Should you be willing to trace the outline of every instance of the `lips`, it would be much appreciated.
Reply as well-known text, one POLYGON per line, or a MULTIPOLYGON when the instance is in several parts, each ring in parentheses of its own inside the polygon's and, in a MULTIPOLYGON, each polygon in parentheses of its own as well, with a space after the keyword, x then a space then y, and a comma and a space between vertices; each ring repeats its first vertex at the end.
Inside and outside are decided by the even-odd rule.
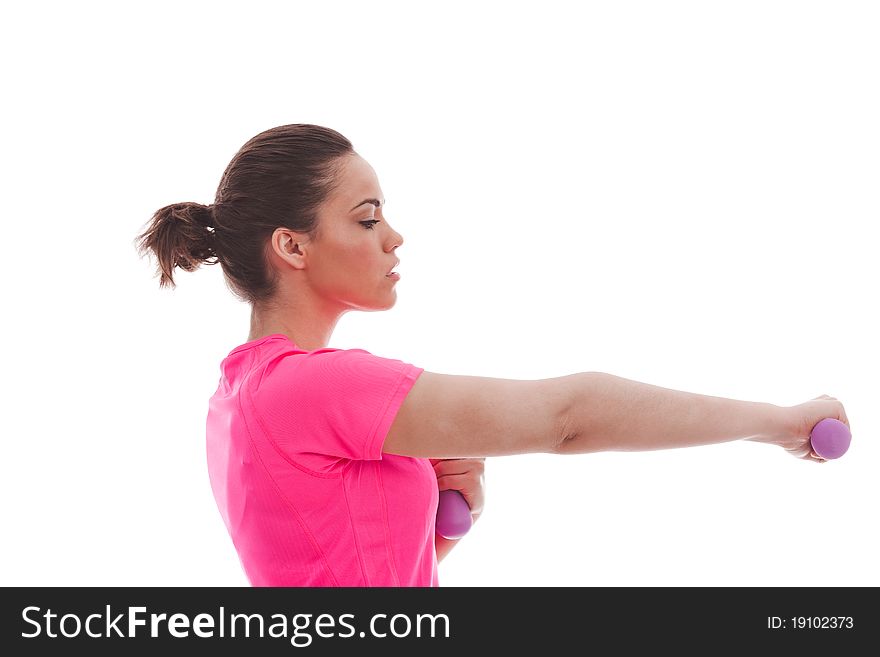
POLYGON ((390 276, 392 274, 396 273, 394 270, 400 263, 399 259, 393 266, 386 274, 386 276, 390 276))

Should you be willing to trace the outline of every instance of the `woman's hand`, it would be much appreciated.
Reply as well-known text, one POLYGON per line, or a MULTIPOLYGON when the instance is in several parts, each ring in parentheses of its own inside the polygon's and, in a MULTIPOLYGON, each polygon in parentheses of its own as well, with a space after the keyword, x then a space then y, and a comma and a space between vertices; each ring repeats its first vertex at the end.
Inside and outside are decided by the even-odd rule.
POLYGON ((462 458, 460 459, 430 459, 437 477, 439 491, 448 490, 457 490, 462 494, 470 509, 473 521, 476 522, 482 512, 484 504, 484 458, 462 458))
POLYGON ((761 439, 760 441, 778 445, 797 458, 820 462, 826 461, 812 449, 810 441, 810 434, 815 425, 825 418, 832 418, 841 421, 849 427, 849 422, 843 404, 833 397, 826 394, 809 401, 793 406, 781 408, 782 414, 782 422, 779 430, 776 434, 761 439))

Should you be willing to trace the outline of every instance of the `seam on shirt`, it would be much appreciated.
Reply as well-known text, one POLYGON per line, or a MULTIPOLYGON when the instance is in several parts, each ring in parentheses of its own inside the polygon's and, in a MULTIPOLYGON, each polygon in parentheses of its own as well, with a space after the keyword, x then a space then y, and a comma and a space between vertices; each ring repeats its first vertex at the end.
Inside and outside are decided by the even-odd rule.
POLYGON ((396 586, 401 586, 398 572, 397 563, 393 548, 393 543, 391 539, 391 534, 388 515, 387 500, 385 493, 384 482, 382 476, 381 467, 379 467, 379 462, 374 462, 376 470, 379 490, 381 498, 386 547, 390 555, 391 567, 392 573, 396 586))
MULTIPOLYGON (((267 440, 281 458, 294 467, 306 474, 324 479, 337 479, 342 477, 342 473, 324 473, 315 471, 303 465, 295 460, 277 444, 272 432, 268 429, 261 419, 261 415, 255 412, 254 416, 267 440)), ((254 375, 250 375, 246 384, 242 388, 247 394, 252 408, 256 409, 256 404, 254 403, 250 383, 254 375)))
POLYGON ((406 377, 414 366, 410 365, 406 365, 400 371, 394 385, 390 389, 389 393, 384 401, 381 411, 377 415, 368 435, 368 440, 366 441, 363 456, 364 460, 373 460, 368 458, 368 452, 372 450, 374 443, 377 438, 376 434, 379 426, 385 418, 391 403, 398 393, 401 385, 406 377))
POLYGON ((238 346, 231 350, 228 355, 227 358, 235 353, 250 349, 253 349, 267 341, 274 339, 283 339, 287 340, 286 336, 277 334, 273 334, 238 346))
POLYGON ((365 564, 358 534, 354 525, 352 510, 349 501, 348 493, 345 480, 343 480, 342 485, 343 495, 344 495, 349 523, 353 540, 355 544, 358 560, 365 587, 370 587, 370 580, 367 574, 367 569, 365 564))
MULTIPOLYGON (((239 408, 245 421, 245 427, 248 434, 248 438, 255 455, 269 480, 270 480, 278 495, 288 506, 293 513, 298 523, 306 535, 320 557, 321 561, 335 586, 339 586, 339 582, 331 568, 324 552, 296 508, 291 502, 280 487, 270 471, 266 466, 254 441, 247 415, 242 406, 242 396, 241 392, 238 397, 239 399, 239 408)), ((255 410, 252 401, 249 397, 248 399, 251 405, 251 411, 255 410)), ((252 417, 258 417, 255 412, 252 417)))

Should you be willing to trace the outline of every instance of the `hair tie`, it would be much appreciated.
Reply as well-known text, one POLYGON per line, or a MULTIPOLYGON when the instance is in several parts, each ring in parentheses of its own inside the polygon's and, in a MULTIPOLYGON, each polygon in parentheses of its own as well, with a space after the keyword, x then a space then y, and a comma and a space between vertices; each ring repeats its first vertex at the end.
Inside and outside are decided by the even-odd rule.
POLYGON ((209 231, 213 232, 214 228, 214 214, 212 205, 207 205, 197 204, 197 208, 195 212, 193 212, 193 217, 197 223, 208 229, 209 231))

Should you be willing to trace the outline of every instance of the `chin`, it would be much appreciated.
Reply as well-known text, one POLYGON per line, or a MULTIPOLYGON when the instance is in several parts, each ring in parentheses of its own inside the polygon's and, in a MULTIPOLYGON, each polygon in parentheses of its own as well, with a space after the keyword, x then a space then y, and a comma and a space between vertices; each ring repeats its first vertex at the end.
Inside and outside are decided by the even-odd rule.
POLYGON ((354 305, 355 309, 367 312, 373 312, 389 310, 395 306, 397 299, 396 292, 392 292, 391 296, 387 296, 383 299, 376 301, 368 302, 354 305))
POLYGON ((389 301, 382 305, 376 308, 377 311, 389 310, 395 306, 397 299, 396 292, 389 301))

